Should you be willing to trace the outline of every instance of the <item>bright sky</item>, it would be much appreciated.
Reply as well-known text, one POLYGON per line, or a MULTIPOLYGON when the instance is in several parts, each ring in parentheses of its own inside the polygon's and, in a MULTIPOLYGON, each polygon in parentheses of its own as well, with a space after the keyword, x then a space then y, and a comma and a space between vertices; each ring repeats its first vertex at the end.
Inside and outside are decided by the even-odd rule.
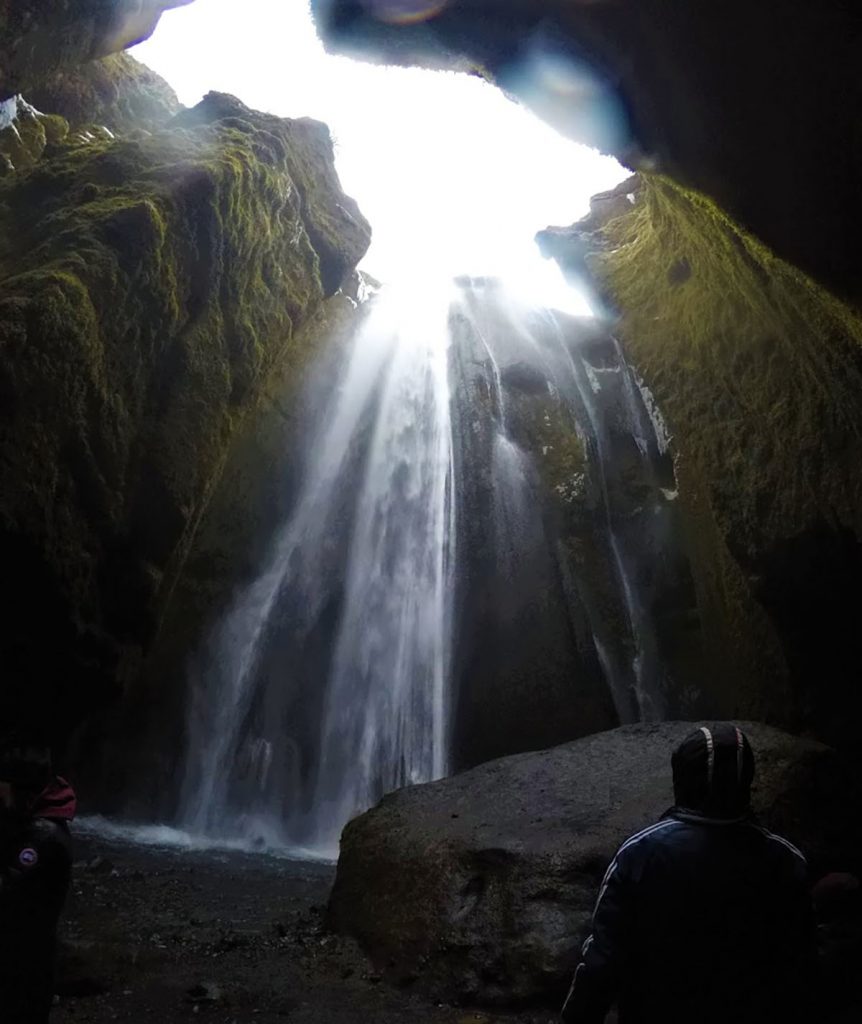
POLYGON ((328 55, 319 42, 304 0, 244 0, 239 11, 235 0, 197 0, 192 5, 166 12, 153 38, 136 48, 133 54, 168 79, 185 105, 193 105, 210 89, 233 93, 249 106, 283 116, 310 116, 328 123, 335 139, 338 169, 345 191, 354 196, 372 225, 375 239, 362 267, 384 282, 436 271, 451 274, 497 275, 531 281, 549 304, 562 287, 556 267, 539 257, 532 236, 548 224, 568 224, 587 213, 589 197, 620 182, 627 174, 616 161, 568 141, 485 82, 464 75, 368 65, 328 55))

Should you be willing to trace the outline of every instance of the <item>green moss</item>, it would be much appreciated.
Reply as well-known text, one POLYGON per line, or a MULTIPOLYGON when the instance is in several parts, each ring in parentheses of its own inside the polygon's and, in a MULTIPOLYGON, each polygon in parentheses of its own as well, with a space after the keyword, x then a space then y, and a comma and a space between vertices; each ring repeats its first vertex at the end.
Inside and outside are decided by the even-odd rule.
MULTIPOLYGON (((245 120, 174 128, 134 142, 104 137, 59 147, 51 158, 0 182, 0 349, 4 355, 0 372, 0 458, 4 466, 0 521, 6 535, 25 536, 83 629, 95 630, 127 650, 148 644, 219 472, 233 431, 256 401, 269 371, 294 359, 308 340, 300 329, 318 312, 324 296, 319 257, 306 231, 307 201, 289 173, 285 155, 294 146, 289 123, 247 112, 245 120)), ((337 208, 345 198, 334 189, 314 200, 337 208)), ((20 646, 39 644, 37 622, 20 646)), ((352 259, 357 262, 368 243, 367 230, 362 245, 353 246, 352 259)), ((57 658, 75 660, 76 650, 57 650, 57 658)), ((27 586, 24 577, 8 581, 11 588, 27 586)))
POLYGON ((586 481, 589 470, 588 461, 584 443, 570 417, 559 406, 559 401, 534 395, 530 400, 520 403, 521 426, 527 433, 526 445, 534 454, 538 468, 546 486, 558 501, 567 504, 582 502, 586 494, 586 481))
POLYGON ((54 114, 40 114, 39 119, 45 132, 46 139, 47 143, 56 145, 63 142, 69 134, 69 125, 67 121, 64 117, 54 114))
POLYGON ((42 79, 28 90, 27 99, 40 110, 63 116, 75 130, 93 124, 105 125, 115 134, 125 134, 140 128, 152 130, 163 125, 181 109, 174 91, 161 77, 125 52, 57 72, 42 79))
POLYGON ((644 176, 639 200, 631 212, 610 221, 604 229, 607 248, 592 265, 620 314, 618 332, 632 360, 654 394, 670 429, 702 611, 708 620, 717 659, 735 659, 739 679, 747 679, 761 704, 747 704, 756 713, 774 713, 787 698, 780 685, 787 671, 774 629, 752 593, 771 551, 819 523, 862 531, 862 402, 862 321, 858 314, 792 266, 779 259, 708 200, 662 177, 644 176))
POLYGON ((20 104, 18 113, 13 123, 0 132, 0 154, 6 156, 16 170, 21 170, 31 166, 39 160, 45 148, 46 142, 46 131, 42 119, 30 108, 25 104, 20 104))
POLYGON ((45 116, 19 98, 16 118, 11 124, 0 132, 0 156, 4 156, 13 170, 23 170, 32 166, 41 159, 48 143, 56 144, 62 142, 68 134, 68 125, 64 118, 56 116, 45 116))
POLYGON ((709 467, 715 512, 742 552, 755 552, 765 539, 792 532, 815 514, 854 523, 859 512, 862 483, 849 479, 840 447, 855 444, 862 417, 855 404, 862 381, 859 359, 862 318, 795 268, 783 262, 723 214, 711 201, 661 178, 645 178, 642 200, 629 215, 610 222, 605 231, 611 251, 598 258, 598 270, 623 316, 620 328, 628 349, 653 390, 674 434, 685 439, 685 454, 709 467), (684 259, 691 271, 679 284, 672 271, 684 259))

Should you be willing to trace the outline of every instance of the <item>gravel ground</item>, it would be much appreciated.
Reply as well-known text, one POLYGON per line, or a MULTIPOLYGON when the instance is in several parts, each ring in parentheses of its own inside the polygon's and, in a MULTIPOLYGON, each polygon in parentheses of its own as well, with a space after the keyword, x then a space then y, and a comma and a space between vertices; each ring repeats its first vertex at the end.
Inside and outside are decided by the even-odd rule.
POLYGON ((401 1021, 422 1024, 552 1024, 555 1015, 539 1011, 509 1016, 427 1003, 406 990, 394 990, 382 983, 353 942, 327 933, 323 925, 323 911, 334 874, 333 866, 248 854, 140 846, 90 837, 76 840, 76 869, 62 928, 57 1003, 51 1024, 208 1021, 212 1024, 394 1024, 401 1021))

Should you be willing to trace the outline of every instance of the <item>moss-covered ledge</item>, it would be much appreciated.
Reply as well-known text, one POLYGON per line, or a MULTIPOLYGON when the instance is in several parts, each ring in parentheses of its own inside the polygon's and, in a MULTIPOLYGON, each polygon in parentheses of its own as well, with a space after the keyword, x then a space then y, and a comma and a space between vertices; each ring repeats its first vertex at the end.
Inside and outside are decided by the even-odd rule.
POLYGON ((710 200, 661 177, 645 175, 596 201, 592 217, 580 225, 543 234, 544 245, 572 273, 586 265, 620 315, 617 329, 629 355, 650 388, 671 430, 678 479, 703 613, 712 624, 717 687, 724 687, 729 714, 737 707, 794 725, 809 724, 833 740, 845 735, 849 711, 862 707, 858 681, 858 622, 862 620, 862 599, 858 585, 862 562, 862 322, 858 314, 740 228, 710 200))
POLYGON ((13 610, 1 645, 3 714, 63 728, 130 678, 152 637, 221 466, 229 440, 273 368, 297 357, 301 330, 364 254, 371 232, 355 205, 339 187, 327 130, 315 122, 293 122, 255 113, 229 97, 217 96, 150 136, 124 141, 101 139, 58 146, 51 157, 0 182, 0 458, 4 483, 0 500, 0 550, 13 610))
POLYGON ((62 116, 74 130, 91 124, 105 126, 114 134, 153 130, 162 126, 182 108, 172 87, 156 73, 127 53, 119 53, 75 67, 56 71, 37 82, 27 92, 27 100, 40 111, 62 116))

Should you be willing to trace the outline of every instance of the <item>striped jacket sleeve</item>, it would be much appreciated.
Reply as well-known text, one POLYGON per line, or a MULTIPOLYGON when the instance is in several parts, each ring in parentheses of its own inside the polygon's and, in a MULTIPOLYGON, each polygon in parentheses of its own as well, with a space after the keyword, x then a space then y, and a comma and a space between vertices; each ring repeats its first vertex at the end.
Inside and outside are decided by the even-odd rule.
POLYGON ((612 862, 603 880, 593 915, 591 931, 582 948, 581 955, 561 1016, 565 1024, 602 1024, 619 991, 621 979, 625 976, 627 955, 626 939, 629 932, 628 923, 631 887, 626 868, 626 843, 612 862))

